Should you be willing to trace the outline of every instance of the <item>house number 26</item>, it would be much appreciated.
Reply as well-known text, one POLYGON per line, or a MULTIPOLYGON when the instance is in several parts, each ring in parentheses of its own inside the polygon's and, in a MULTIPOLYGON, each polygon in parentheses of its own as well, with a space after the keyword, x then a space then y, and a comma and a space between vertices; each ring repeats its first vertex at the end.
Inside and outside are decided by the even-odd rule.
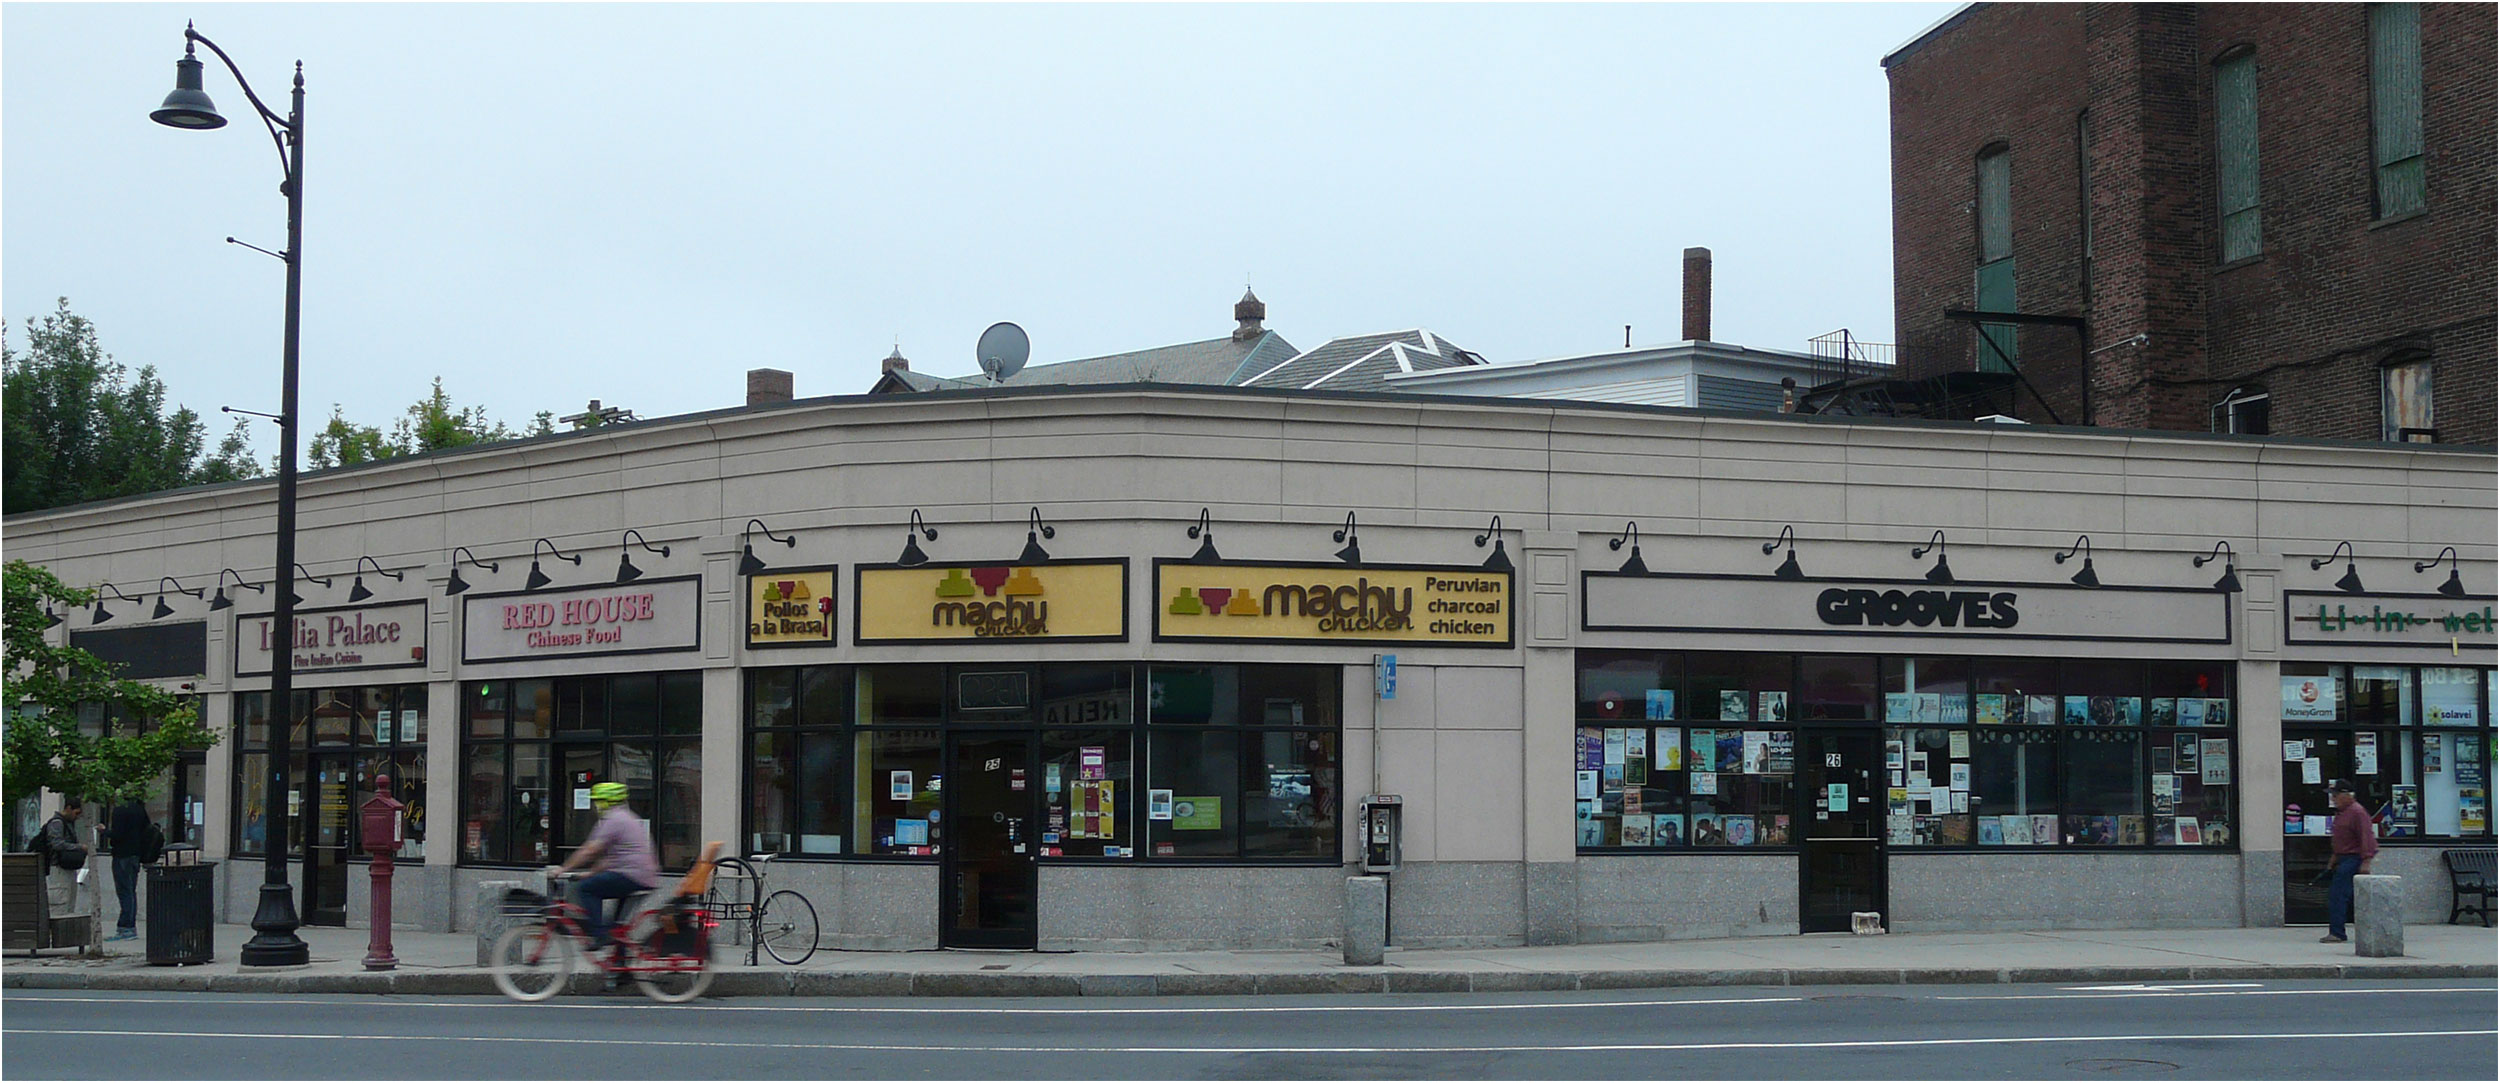
POLYGON ((1843 759, 1841 754, 1837 753, 1826 753, 1824 758, 1825 768, 1839 768, 1843 766, 1843 759))

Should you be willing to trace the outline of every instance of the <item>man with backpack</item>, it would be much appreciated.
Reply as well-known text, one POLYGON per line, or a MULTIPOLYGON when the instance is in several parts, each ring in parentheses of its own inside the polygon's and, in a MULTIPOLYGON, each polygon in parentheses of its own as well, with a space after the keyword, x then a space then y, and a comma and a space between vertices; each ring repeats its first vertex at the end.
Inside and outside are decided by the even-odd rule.
POLYGON ((133 794, 112 810, 107 833, 119 910, 116 932, 108 940, 135 939, 138 916, 137 888, 141 866, 155 861, 163 847, 163 834, 149 816, 142 802, 133 794))
POLYGON ((64 795, 59 811, 46 822, 31 845, 47 864, 47 887, 51 905, 57 912, 74 905, 79 881, 90 853, 78 840, 75 823, 83 815, 83 804, 79 798, 64 795))

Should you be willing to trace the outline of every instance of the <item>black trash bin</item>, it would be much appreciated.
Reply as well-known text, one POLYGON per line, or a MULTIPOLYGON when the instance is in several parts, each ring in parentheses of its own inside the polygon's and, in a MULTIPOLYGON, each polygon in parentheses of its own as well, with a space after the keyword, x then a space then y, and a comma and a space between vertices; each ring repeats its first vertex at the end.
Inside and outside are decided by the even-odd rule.
POLYGON ((197 862, 197 847, 170 846, 159 863, 146 866, 145 927, 146 961, 151 965, 188 965, 209 963, 213 954, 214 862, 197 862))

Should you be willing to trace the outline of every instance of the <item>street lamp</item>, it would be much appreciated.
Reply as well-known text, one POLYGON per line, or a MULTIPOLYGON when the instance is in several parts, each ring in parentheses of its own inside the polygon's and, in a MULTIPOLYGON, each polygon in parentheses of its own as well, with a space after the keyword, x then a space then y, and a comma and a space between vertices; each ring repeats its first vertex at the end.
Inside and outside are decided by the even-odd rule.
POLYGON ((266 876, 251 925, 257 934, 240 949, 243 966, 295 966, 309 963, 309 948, 296 932, 300 925, 288 879, 292 665, 297 479, 296 452, 300 309, 304 84, 300 60, 296 66, 290 114, 282 118, 261 102, 232 60, 214 43, 186 24, 184 57, 177 62, 177 86, 150 118, 169 127, 206 130, 224 126, 225 122, 202 88, 202 63, 196 59, 193 43, 207 46, 226 65, 278 145, 285 177, 281 190, 287 200, 286 279, 275 554, 274 622, 280 638, 272 655, 269 696, 271 725, 271 786, 267 793, 266 876))

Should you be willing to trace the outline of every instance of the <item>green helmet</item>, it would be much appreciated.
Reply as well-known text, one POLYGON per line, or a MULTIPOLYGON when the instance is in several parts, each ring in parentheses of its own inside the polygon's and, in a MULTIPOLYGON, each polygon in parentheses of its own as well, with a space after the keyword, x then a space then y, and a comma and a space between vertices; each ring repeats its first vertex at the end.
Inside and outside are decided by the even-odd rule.
POLYGON ((590 788, 590 797, 593 802, 609 804, 622 804, 628 800, 629 792, 625 784, 610 781, 597 783, 590 788))

